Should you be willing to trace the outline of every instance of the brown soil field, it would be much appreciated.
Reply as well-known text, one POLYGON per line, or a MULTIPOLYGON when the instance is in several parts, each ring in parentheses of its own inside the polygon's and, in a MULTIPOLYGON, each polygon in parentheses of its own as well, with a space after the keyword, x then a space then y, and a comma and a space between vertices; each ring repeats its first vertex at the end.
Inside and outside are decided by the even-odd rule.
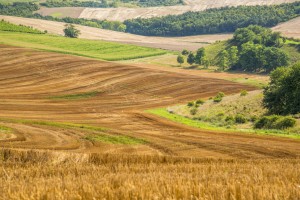
POLYGON ((31 199, 69 200, 80 199, 92 200, 97 199, 162 199, 239 200, 300 199, 300 175, 299 171, 300 141, 286 138, 236 133, 209 131, 189 127, 146 113, 147 109, 184 103, 188 101, 212 96, 221 91, 227 94, 236 93, 243 89, 252 90, 256 88, 221 79, 235 74, 226 75, 209 73, 188 72, 184 70, 158 67, 140 64, 136 65, 113 63, 73 56, 8 46, 0 45, 0 111, 0 199, 26 200, 31 199), (145 142, 138 144, 115 144, 103 141, 91 141, 86 138, 90 135, 104 135, 112 137, 125 137, 145 142), (97 90, 97 95, 88 98, 76 99, 52 98, 57 96, 80 94, 97 90), (9 132, 3 132, 2 126, 11 128, 9 132))
POLYGON ((71 13, 73 17, 73 15, 79 15, 79 18, 107 20, 122 21, 129 19, 140 18, 148 18, 160 16, 173 15, 177 15, 182 14, 189 11, 201 11, 212 8, 216 8, 228 6, 251 5, 269 5, 294 2, 298 0, 294 0, 239 0, 240 1, 232 0, 221 1, 217 0, 185 0, 186 5, 180 6, 159 7, 137 8, 85 8, 82 10, 79 8, 43 8, 37 12, 43 15, 56 15, 59 13, 63 14, 60 16, 72 16, 68 14, 71 13))
MULTIPOLYGON (((125 33, 107 30, 95 28, 85 26, 75 25, 81 32, 80 38, 90 39, 95 40, 100 40, 111 41, 142 46, 171 50, 180 51, 184 48, 193 51, 204 46, 219 40, 225 40, 231 38, 233 34, 219 34, 205 35, 182 37, 151 37, 136 35, 125 33)), ((63 31, 65 23, 57 22, 35 19, 15 17, 13 16, 0 16, 0 20, 3 19, 12 23, 16 24, 20 24, 33 27, 42 30, 46 30, 50 33, 63 35, 63 31)))
POLYGON ((0 141, 1 147, 8 147, 26 149, 36 149, 61 150, 77 152, 148 154, 209 158, 297 158, 300 154, 300 141, 285 138, 234 133, 226 133, 201 130, 178 124, 144 112, 147 109, 177 104, 200 98, 207 98, 221 91, 227 94, 239 92, 243 89, 254 90, 255 88, 215 78, 206 77, 200 74, 194 75, 177 71, 166 71, 141 65, 137 66, 106 62, 66 55, 56 54, 6 46, 1 46, 0 81, 0 96, 1 124, 14 130, 11 138, 5 138, 0 141), (145 140, 146 144, 134 145, 117 145, 93 142, 83 138, 87 135, 95 132, 82 129, 60 127, 21 122, 6 119, 21 119, 95 125, 108 128, 103 134, 114 135, 123 135, 145 140), (54 99, 49 97, 70 94, 78 94, 92 91, 98 91, 97 95, 90 98, 73 100, 63 99, 54 99))

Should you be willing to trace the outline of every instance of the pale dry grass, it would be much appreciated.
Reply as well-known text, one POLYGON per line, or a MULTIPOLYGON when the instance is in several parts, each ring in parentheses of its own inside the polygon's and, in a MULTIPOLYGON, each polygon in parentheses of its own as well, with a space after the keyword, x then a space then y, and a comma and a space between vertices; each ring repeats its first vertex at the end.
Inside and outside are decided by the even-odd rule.
POLYGON ((126 156, 122 155, 74 154, 46 152, 20 152, 8 150, 1 150, 2 157, 0 172, 2 189, 1 194, 2 199, 221 199, 243 199, 247 200, 256 199, 300 199, 300 159, 253 160, 227 160, 195 159, 154 156, 126 156))

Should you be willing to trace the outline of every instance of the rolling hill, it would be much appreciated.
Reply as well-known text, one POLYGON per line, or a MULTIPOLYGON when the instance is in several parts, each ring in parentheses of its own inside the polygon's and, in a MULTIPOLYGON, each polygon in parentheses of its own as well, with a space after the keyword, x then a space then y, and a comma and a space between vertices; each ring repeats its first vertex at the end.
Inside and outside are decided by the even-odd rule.
POLYGON ((298 0, 251 0, 253 1, 245 0, 238 0, 240 1, 232 0, 223 1, 215 0, 214 1, 208 0, 187 0, 183 6, 154 7, 144 8, 72 8, 68 7, 64 8, 43 8, 37 12, 44 16, 49 15, 60 17, 74 17, 90 19, 94 19, 118 21, 123 21, 128 19, 143 18, 148 18, 160 16, 174 15, 178 15, 190 11, 201 11, 212 8, 218 8, 228 6, 251 5, 272 5, 276 4, 296 2, 298 0))

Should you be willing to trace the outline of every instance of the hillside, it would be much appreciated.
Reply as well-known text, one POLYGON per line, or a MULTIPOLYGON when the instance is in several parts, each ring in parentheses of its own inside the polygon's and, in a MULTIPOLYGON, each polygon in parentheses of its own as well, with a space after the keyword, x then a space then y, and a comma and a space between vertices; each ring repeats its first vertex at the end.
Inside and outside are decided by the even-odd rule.
POLYGON ((214 1, 208 0, 188 0, 184 2, 188 5, 180 6, 159 7, 139 8, 84 8, 83 10, 79 8, 42 8, 38 13, 45 15, 49 15, 61 17, 66 17, 66 16, 83 18, 90 19, 105 19, 110 20, 123 21, 128 19, 143 18, 148 18, 162 16, 173 15, 177 15, 182 14, 189 11, 201 11, 212 8, 218 8, 228 6, 251 5, 272 5, 276 4, 296 2, 298 0, 251 0, 253 1, 245 0, 238 0, 240 1, 232 0, 223 1, 215 0, 214 1))
MULTIPOLYGON (((181 51, 183 47, 189 50, 195 51, 199 48, 219 40, 225 40, 230 38, 233 36, 230 34, 225 34, 205 35, 185 37, 149 37, 119 32, 101 29, 78 25, 75 26, 81 31, 80 38, 96 40, 103 40, 108 41, 119 42, 127 44, 132 44, 142 46, 172 50, 181 51)), ((22 24, 27 26, 31 26, 38 29, 43 31, 46 30, 50 33, 62 35, 65 23, 57 22, 35 19, 15 17, 13 16, 1 16, 0 14, 0 18, 15 24, 22 24)))

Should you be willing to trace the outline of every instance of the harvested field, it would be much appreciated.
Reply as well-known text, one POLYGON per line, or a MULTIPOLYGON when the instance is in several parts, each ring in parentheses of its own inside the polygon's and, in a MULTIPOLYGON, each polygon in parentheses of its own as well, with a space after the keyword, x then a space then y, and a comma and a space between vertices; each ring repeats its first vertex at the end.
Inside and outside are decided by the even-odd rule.
POLYGON ((299 171, 300 163, 299 159, 229 160, 191 159, 170 157, 148 156, 102 155, 83 155, 62 153, 40 152, 21 152, 2 150, 0 155, 4 155, 4 162, 0 162, 0 184, 1 198, 6 199, 53 199, 57 200, 64 199, 84 199, 88 200, 97 199, 180 199, 221 200, 244 199, 250 200, 291 199, 300 199, 299 183, 300 175, 299 171))
POLYGON ((27 149, 37 149, 62 150, 76 152, 118 153, 141 154, 151 154, 208 158, 297 158, 300 154, 300 141, 275 137, 268 137, 240 134, 234 134, 204 131, 188 127, 145 113, 144 110, 152 108, 184 103, 190 100, 210 97, 221 91, 227 94, 236 93, 243 89, 253 90, 253 87, 238 84, 223 80, 204 77, 197 75, 182 74, 178 72, 171 72, 140 66, 133 66, 106 62, 53 53, 41 52, 20 48, 1 46, 0 83, 0 93, 1 125, 14 129, 11 139, 1 140, 0 146, 27 149), (126 136, 135 141, 146 141, 136 145, 114 144, 109 142, 93 141, 86 138, 91 135, 96 136, 106 135, 108 137, 126 136), (60 99, 50 98, 57 96, 82 94, 94 91, 98 91, 96 95, 89 97, 77 99, 60 99), (79 124, 90 124, 86 127, 79 124))
MULTIPOLYGON (((156 48, 161 48, 163 49, 180 51, 184 48, 193 51, 197 49, 219 40, 225 40, 231 38, 233 34, 224 34, 202 35, 198 36, 178 37, 151 37, 136 35, 125 33, 107 30, 95 28, 85 26, 75 25, 81 32, 80 38, 90 39, 95 40, 101 40, 110 41, 149 47, 156 48)), ((33 27, 43 31, 46 30, 50 33, 55 34, 63 35, 63 31, 65 23, 57 22, 35 19, 15 17, 13 16, 0 16, 0 18, 15 24, 20 24, 33 27)))
POLYGON ((284 23, 280 24, 277 26, 272 28, 273 31, 281 32, 284 36, 289 37, 297 38, 300 39, 300 17, 298 17, 294 19, 284 23))
POLYGON ((107 20, 118 21, 123 21, 128 19, 143 18, 147 18, 163 16, 172 15, 177 15, 182 14, 189 11, 201 11, 212 8, 218 8, 228 6, 234 6, 245 5, 249 6, 258 5, 270 5, 286 3, 292 3, 298 0, 251 0, 253 1, 246 0, 242 0, 238 1, 232 0, 223 1, 215 0, 186 0, 186 5, 182 6, 155 7, 141 8, 84 8, 68 8, 70 7, 62 8, 43 8, 37 12, 44 16, 48 15, 52 15, 58 13, 63 13, 61 17, 72 16, 78 16, 78 18, 107 20))

